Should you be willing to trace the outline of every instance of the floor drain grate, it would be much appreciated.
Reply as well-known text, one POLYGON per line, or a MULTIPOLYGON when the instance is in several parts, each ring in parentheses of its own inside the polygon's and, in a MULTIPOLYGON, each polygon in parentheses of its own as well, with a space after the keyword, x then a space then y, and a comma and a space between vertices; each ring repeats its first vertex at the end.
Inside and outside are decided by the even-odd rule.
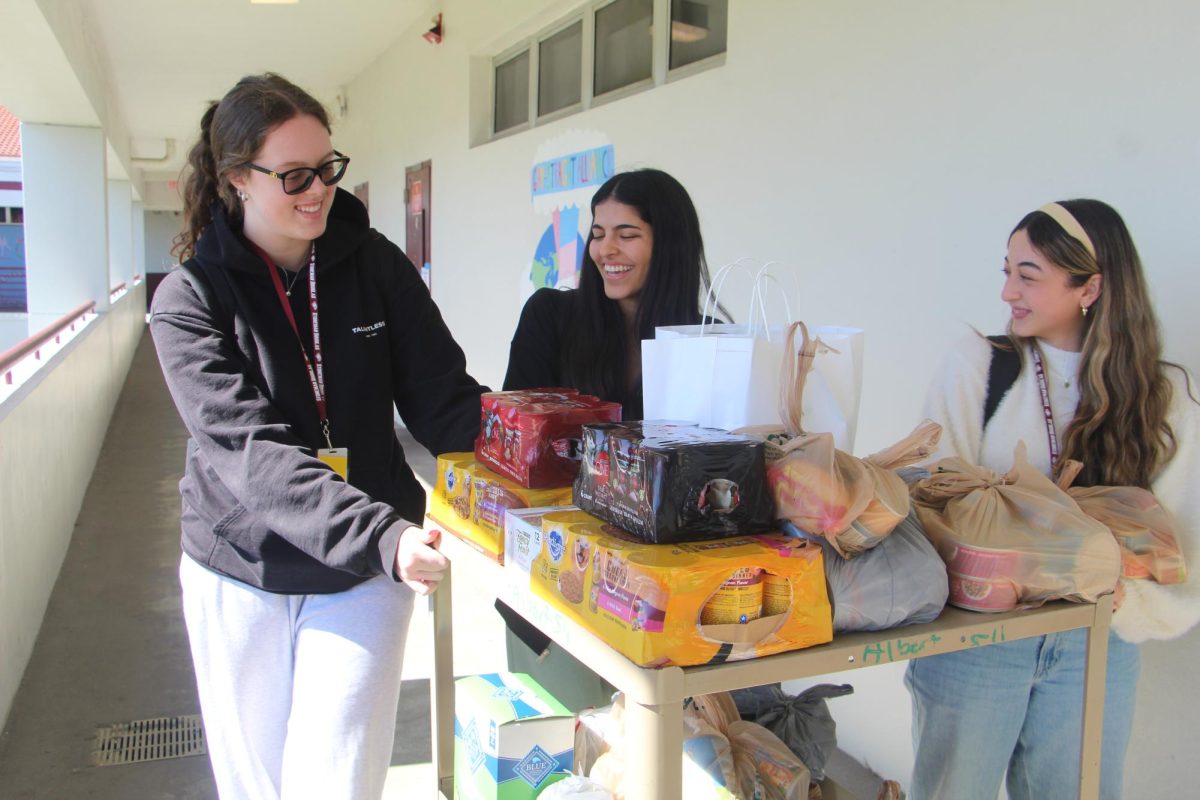
POLYGON ((97 729, 92 754, 92 765, 97 766, 108 766, 200 755, 208 753, 200 715, 155 718, 114 724, 97 729))

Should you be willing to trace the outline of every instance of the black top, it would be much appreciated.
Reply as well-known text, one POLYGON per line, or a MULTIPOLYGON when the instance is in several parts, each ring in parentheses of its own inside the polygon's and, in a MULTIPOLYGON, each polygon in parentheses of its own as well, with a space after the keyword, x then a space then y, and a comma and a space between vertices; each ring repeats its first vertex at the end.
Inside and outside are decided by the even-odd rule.
MULTIPOLYGON (((570 333, 573 306, 577 301, 577 290, 559 290, 544 288, 536 291, 525 304, 512 340, 504 390, 561 387, 585 390, 574 383, 563 367, 563 349, 570 333)), ((641 376, 623 397, 603 397, 600 399, 622 403, 622 420, 641 420, 643 415, 641 376)))
MULTIPOLYGON (((167 276, 155 293, 150 326, 167 384, 190 436, 184 477, 181 483, 183 549, 206 568, 266 590, 281 593, 327 593, 345 590, 376 574, 391 574, 401 532, 424 519, 425 494, 407 464, 393 428, 394 408, 418 442, 434 453, 471 450, 480 424, 480 394, 486 390, 466 373, 464 354, 451 336, 417 271, 396 246, 369 227, 365 208, 352 194, 337 190, 325 233, 316 241, 320 328, 332 444, 349 449, 349 484, 315 458, 315 450, 325 446, 313 393, 296 337, 285 316, 264 261, 253 252, 219 203, 187 266, 198 287, 180 270, 167 276)), ((307 273, 301 275, 290 300, 304 347, 313 356, 307 273)))

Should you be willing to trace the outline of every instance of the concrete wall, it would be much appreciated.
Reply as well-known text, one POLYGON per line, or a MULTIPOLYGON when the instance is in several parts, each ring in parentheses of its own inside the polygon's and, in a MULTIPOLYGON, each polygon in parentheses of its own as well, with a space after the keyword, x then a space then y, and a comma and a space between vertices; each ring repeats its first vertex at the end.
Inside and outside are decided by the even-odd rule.
POLYGON ((145 283, 141 281, 53 357, 39 373, 0 406, 0 504, 0 728, 6 718, 34 644, 114 408, 145 323, 145 283))
MULTIPOLYGON (((856 449, 868 453, 899 438, 917 422, 923 390, 948 342, 972 325, 999 332, 1008 314, 998 297, 1006 234, 1024 213, 1051 199, 1092 196, 1120 209, 1140 246, 1168 343, 1168 356, 1200 373, 1200 317, 1191 310, 1200 289, 1194 221, 1200 214, 1200 113, 1198 109, 1200 5, 1180 0, 1136 6, 1117 0, 1021 1, 993 5, 936 0, 822 3, 775 0, 730 3, 728 54, 724 66, 476 147, 470 147, 472 87, 486 92, 490 58, 580 3, 520 0, 498 5, 445 0, 446 40, 436 47, 423 44, 415 27, 348 86, 349 114, 335 129, 335 146, 353 157, 348 185, 369 181, 373 223, 402 243, 404 166, 432 160, 432 292, 480 380, 500 383, 531 257, 549 219, 530 202, 530 169, 549 142, 577 132, 612 142, 619 169, 646 164, 667 169, 688 187, 698 206, 712 265, 747 256, 781 261, 778 272, 799 287, 792 307, 808 321, 866 328, 865 388, 856 449)), ((1190 719, 1200 714, 1200 699, 1182 685, 1185 664, 1200 658, 1200 632, 1175 643, 1147 646, 1129 773, 1130 797, 1170 796, 1200 783, 1200 763, 1190 756, 1190 719)), ((895 670, 879 669, 845 676, 859 688, 856 698, 834 701, 842 744, 889 776, 906 780, 910 770, 909 703, 895 670)), ((731 308, 745 308, 746 290, 738 287, 731 308)))

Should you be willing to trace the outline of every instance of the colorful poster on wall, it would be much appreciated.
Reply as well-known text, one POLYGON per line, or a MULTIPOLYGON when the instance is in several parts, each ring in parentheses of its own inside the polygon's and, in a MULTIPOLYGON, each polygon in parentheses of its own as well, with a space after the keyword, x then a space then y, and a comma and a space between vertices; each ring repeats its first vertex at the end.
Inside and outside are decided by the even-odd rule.
POLYGON ((521 277, 522 301, 539 288, 576 288, 584 256, 585 230, 580 227, 590 224, 590 201, 597 188, 615 173, 614 147, 602 133, 588 131, 570 131, 538 146, 530 176, 531 201, 536 214, 550 218, 538 239, 529 267, 521 277))

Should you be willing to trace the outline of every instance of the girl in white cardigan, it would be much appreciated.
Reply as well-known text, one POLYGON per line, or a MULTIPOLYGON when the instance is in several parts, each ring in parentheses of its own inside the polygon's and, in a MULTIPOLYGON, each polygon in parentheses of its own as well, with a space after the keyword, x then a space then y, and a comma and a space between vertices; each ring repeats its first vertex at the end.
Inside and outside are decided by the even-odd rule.
MULTIPOLYGON (((937 374, 926 403, 926 414, 945 427, 937 457, 955 456, 1002 473, 1011 468, 1016 441, 1027 443, 1030 462, 1050 476, 1069 458, 1085 465, 1075 485, 1139 486, 1150 489, 1173 516, 1186 563, 1200 566, 1200 413, 1192 378, 1179 366, 1162 361, 1160 335, 1137 252, 1123 220, 1111 207, 1094 199, 1051 203, 1023 218, 1009 237, 1001 299, 1012 307, 1007 344, 972 335, 950 354, 937 374), (988 398, 989 369, 996 347, 1012 346, 1020 356, 1020 371, 1001 399, 988 398)), ((911 798, 995 799, 1006 773, 1009 798, 1069 798, 1077 795, 1086 632, 1077 630, 912 661, 905 679, 912 696, 916 758, 911 798)), ((1138 642, 1179 637, 1200 620, 1200 583, 1194 577, 1176 586, 1122 578, 1117 585, 1109 653, 1100 786, 1102 798, 1120 798, 1139 667, 1138 642)))

